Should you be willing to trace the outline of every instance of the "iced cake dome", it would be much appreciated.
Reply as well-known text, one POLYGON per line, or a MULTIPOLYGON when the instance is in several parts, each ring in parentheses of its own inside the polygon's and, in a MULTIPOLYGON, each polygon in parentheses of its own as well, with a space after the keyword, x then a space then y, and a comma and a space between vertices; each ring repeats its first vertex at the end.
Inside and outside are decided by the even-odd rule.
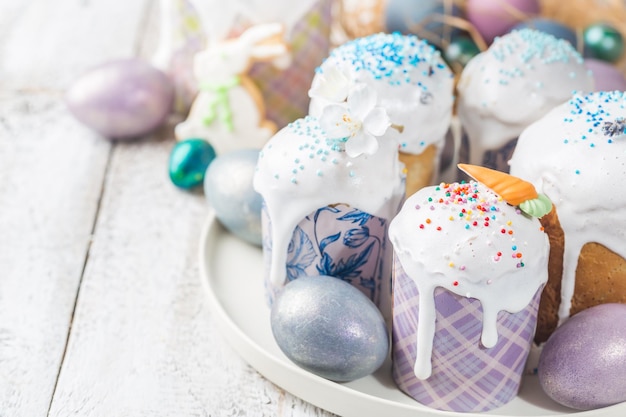
POLYGON ((364 83, 377 92, 377 104, 387 110, 392 125, 383 138, 395 141, 408 171, 407 186, 407 195, 432 182, 437 172, 439 156, 452 117, 453 97, 453 75, 437 50, 425 41, 411 35, 391 34, 380 33, 350 41, 333 50, 328 57, 317 70, 309 93, 311 97, 310 114, 319 117, 327 105, 343 103, 354 85, 364 83))
POLYGON ((540 293, 548 277, 549 242, 538 219, 530 216, 511 203, 506 191, 498 195, 492 188, 510 189, 515 197, 529 202, 527 209, 541 216, 550 206, 550 202, 537 195, 532 186, 515 178, 509 185, 496 180, 493 187, 474 181, 426 187, 407 199, 399 213, 391 223, 389 233, 395 255, 393 298, 393 377, 400 388, 421 403, 439 409, 453 411, 486 411, 502 405, 514 398, 518 391, 524 367, 533 339, 540 293), (531 193, 526 197, 518 190, 520 182, 531 193))
POLYGON ((530 29, 520 29, 495 39, 490 48, 474 57, 463 70, 458 85, 457 111, 469 143, 469 155, 466 159, 472 164, 483 165, 503 171, 508 171, 507 162, 513 147, 508 143, 517 138, 524 128, 540 118, 553 108, 568 100, 574 91, 588 92, 593 90, 593 78, 584 65, 582 56, 568 42, 545 33, 530 29), (502 149, 503 155, 486 155, 490 151, 497 151, 502 149))
POLYGON ((404 179, 397 156, 397 146, 390 140, 380 139, 373 154, 352 149, 352 157, 346 150, 351 139, 343 137, 331 140, 316 117, 308 116, 290 124, 278 132, 261 151, 253 181, 254 187, 264 198, 264 253, 270 257, 267 285, 271 293, 282 287, 287 280, 303 275, 315 275, 324 274, 345 279, 356 284, 383 309, 390 309, 391 250, 387 242, 388 223, 398 210, 404 195, 404 179))
POLYGON ((626 92, 598 92, 586 95, 575 95, 526 129, 521 135, 511 161, 511 173, 527 180, 554 202, 555 211, 542 220, 551 239, 550 279, 543 295, 538 328, 538 342, 545 341, 558 324, 582 309, 598 304, 612 302, 626 303, 626 225, 622 210, 626 205, 626 199, 620 190, 626 177, 626 92))

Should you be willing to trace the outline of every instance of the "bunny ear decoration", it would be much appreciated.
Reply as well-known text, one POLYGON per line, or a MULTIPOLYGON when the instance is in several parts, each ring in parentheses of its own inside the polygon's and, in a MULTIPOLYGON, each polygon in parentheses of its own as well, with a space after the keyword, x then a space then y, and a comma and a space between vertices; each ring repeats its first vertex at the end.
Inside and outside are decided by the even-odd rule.
POLYGON ((480 166, 465 164, 458 164, 458 168, 477 181, 482 183, 499 195, 508 203, 514 206, 518 206, 522 211, 531 216, 539 218, 550 212, 552 208, 552 204, 548 198, 544 195, 539 195, 532 184, 519 178, 506 173, 480 166))

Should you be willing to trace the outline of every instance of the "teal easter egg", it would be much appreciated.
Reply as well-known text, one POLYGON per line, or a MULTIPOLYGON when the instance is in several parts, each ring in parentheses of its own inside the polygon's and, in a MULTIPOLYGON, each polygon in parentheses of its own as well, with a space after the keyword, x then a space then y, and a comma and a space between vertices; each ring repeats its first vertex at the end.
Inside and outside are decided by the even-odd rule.
POLYGON ((594 58, 610 62, 614 62, 620 59, 624 50, 624 41, 621 33, 611 26, 603 23, 599 23, 588 26, 583 32, 584 52, 584 57, 594 58))
POLYGON ((355 287, 340 279, 328 276, 305 276, 289 282, 277 296, 271 308, 271 329, 277 344, 289 359, 299 366, 324 378, 335 381, 351 381, 369 375, 380 367, 387 356, 390 344, 386 325, 382 315, 371 300, 355 287))
POLYGON ((247 149, 222 154, 217 157, 207 170, 204 181, 204 189, 206 198, 210 206, 214 209, 216 217, 225 228, 238 237, 257 246, 261 246, 261 212, 263 201, 262 196, 253 189, 253 178, 259 153, 259 150, 247 149))
POLYGON ((214 149, 206 140, 193 138, 177 142, 170 154, 169 161, 169 177, 175 186, 185 189, 190 189, 202 184, 207 168, 215 158, 216 154, 214 149))
POLYGON ((444 49, 444 59, 453 67, 456 65, 463 67, 475 56, 481 51, 476 44, 470 37, 460 36, 452 39, 449 45, 444 49))
POLYGON ((421 38, 428 40, 430 43, 439 47, 442 45, 442 39, 458 32, 457 28, 449 24, 444 18, 444 16, 453 16, 458 18, 461 14, 461 9, 453 2, 448 3, 446 0, 387 0, 385 7, 385 27, 387 32, 400 32, 404 34, 414 34, 421 38))

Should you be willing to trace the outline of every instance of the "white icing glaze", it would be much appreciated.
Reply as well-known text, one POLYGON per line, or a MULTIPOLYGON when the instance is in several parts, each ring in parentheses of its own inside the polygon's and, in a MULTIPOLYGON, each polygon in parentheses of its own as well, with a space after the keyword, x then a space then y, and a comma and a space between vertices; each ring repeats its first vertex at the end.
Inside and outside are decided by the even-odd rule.
POLYGON ((527 128, 520 137, 511 161, 511 173, 534 184, 538 191, 547 195, 555 205, 565 239, 561 300, 559 315, 561 323, 569 316, 575 284, 575 275, 580 251, 587 242, 596 242, 602 244, 622 257, 626 258, 626 226, 621 209, 626 206, 626 194, 619 192, 626 176, 626 135, 622 132, 611 137, 603 133, 602 128, 605 122, 613 122, 620 117, 626 117, 626 93, 617 92, 600 92, 587 95, 576 95, 527 128))
MULTIPOLYGON (((312 91, 323 81, 323 77, 329 70, 337 68, 348 77, 350 84, 365 83, 377 92, 378 100, 377 104, 385 109, 394 125, 401 126, 402 133, 397 129, 389 129, 383 138, 396 141, 401 151, 413 154, 420 154, 432 143, 441 149, 452 118, 453 96, 453 75, 441 57, 439 52, 426 42, 412 35, 388 34, 382 33, 350 41, 335 49, 318 69, 312 84, 312 91)), ((319 117, 323 109, 331 101, 318 97, 312 97, 309 114, 319 117)))
POLYGON ((457 111, 470 143, 470 154, 469 163, 482 166, 484 153, 501 147, 511 140, 517 138, 524 128, 544 115, 551 109, 567 100, 574 91, 593 91, 593 77, 584 65, 582 57, 567 41, 558 39, 548 34, 530 29, 521 29, 495 39, 487 51, 480 53, 471 60, 463 70, 458 85, 457 111))
POLYGON ((292 123, 278 132, 261 151, 252 185, 263 197, 271 221, 272 251, 270 269, 270 282, 275 286, 281 286, 285 282, 287 249, 295 228, 304 217, 319 208, 334 204, 344 203, 381 218, 390 219, 396 214, 404 194, 404 185, 400 164, 397 159, 397 146, 389 140, 379 140, 379 150, 373 155, 364 154, 351 159, 342 148, 343 142, 327 140, 316 118, 309 116, 292 123))
POLYGON ((492 347, 497 343, 498 335, 496 325, 498 312, 505 311, 516 314, 528 305, 537 291, 547 280, 547 267, 549 251, 548 237, 542 230, 538 219, 527 217, 514 207, 509 205, 482 184, 472 181, 465 184, 456 183, 423 188, 408 199, 390 225, 389 234, 396 254, 407 275, 414 281, 419 293, 419 319, 417 333, 417 357, 414 369, 417 378, 426 379, 431 375, 431 359, 436 317, 434 298, 435 288, 440 287, 461 296, 478 299, 483 309, 483 327, 481 341, 486 348, 492 347))

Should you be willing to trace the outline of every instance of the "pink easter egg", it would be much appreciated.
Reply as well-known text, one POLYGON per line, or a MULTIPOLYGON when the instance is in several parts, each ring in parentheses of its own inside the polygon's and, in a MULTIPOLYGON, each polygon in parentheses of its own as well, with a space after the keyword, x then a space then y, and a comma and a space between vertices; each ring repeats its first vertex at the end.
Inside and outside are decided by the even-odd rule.
POLYGON ((540 7, 538 0, 467 0, 466 7, 466 12, 467 18, 474 26, 489 45, 495 37, 505 34, 514 26, 527 18, 539 13, 540 7))
POLYGON ((623 73, 618 70, 615 66, 607 62, 591 58, 587 58, 585 61, 585 66, 592 72, 595 86, 595 91, 612 91, 617 90, 622 91, 626 91, 626 79, 623 73))

